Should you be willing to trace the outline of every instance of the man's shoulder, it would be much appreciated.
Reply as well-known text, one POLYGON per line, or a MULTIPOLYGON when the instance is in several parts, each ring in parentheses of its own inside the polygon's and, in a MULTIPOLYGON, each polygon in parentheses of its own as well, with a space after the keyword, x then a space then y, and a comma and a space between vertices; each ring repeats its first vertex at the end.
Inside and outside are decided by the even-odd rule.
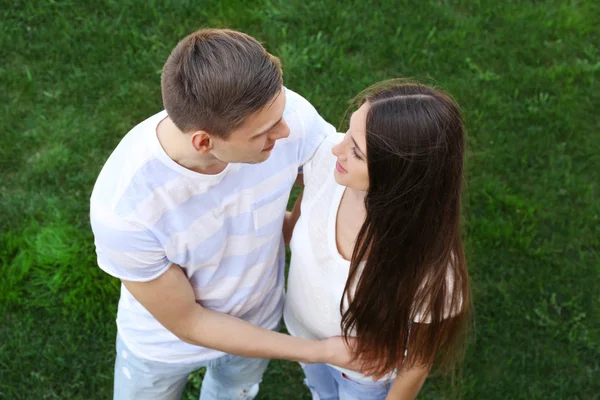
POLYGON ((284 113, 288 115, 294 113, 298 113, 315 112, 315 108, 306 98, 290 89, 284 86, 284 88, 286 95, 286 103, 284 113))
POLYGON ((323 118, 311 103, 305 98, 299 94, 287 88, 286 89, 286 108, 284 112, 284 117, 290 129, 290 138, 295 139, 303 138, 307 135, 312 135, 318 141, 312 144, 317 146, 323 136, 335 131, 335 128, 323 118))
POLYGON ((107 159, 98 176, 93 189, 91 199, 91 205, 92 209, 101 207, 105 212, 110 211, 119 214, 119 208, 128 208, 124 204, 129 204, 136 199, 156 186, 159 181, 165 181, 172 178, 171 173, 162 163, 157 156, 150 135, 154 134, 152 127, 154 119, 163 113, 159 113, 138 124, 125 135, 107 159))
POLYGON ((331 132, 331 133, 327 135, 320 146, 318 151, 321 152, 326 152, 334 157, 331 152, 331 148, 342 141, 344 139, 345 135, 344 133, 338 132, 331 132))
POLYGON ((337 132, 333 132, 325 137, 319 146, 311 162, 311 171, 315 176, 319 176, 320 171, 327 171, 327 173, 332 172, 332 167, 335 163, 336 157, 332 152, 332 148, 343 140, 344 134, 337 132))

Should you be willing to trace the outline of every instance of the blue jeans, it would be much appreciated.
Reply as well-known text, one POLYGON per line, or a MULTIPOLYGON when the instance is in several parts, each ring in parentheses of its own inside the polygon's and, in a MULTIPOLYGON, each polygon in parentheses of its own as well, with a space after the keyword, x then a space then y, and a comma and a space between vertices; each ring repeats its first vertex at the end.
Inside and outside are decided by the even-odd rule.
POLYGON ((244 399, 251 400, 257 395, 260 382, 269 360, 226 355, 217 359, 191 364, 178 364, 164 363, 143 359, 136 356, 129 350, 117 334, 117 350, 115 366, 114 387, 114 400, 179 400, 185 388, 188 375, 192 372, 202 367, 207 367, 206 373, 201 386, 200 400, 219 400, 244 399))
POLYGON ((391 382, 370 382, 356 381, 349 378, 340 371, 326 364, 301 364, 306 378, 305 382, 311 392, 313 400, 385 400, 391 386, 391 382))

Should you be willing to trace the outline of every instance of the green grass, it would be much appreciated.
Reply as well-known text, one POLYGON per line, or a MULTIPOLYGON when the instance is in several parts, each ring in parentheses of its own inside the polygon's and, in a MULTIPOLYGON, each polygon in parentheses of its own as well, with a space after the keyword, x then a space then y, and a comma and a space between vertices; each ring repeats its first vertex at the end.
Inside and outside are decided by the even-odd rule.
MULTIPOLYGON (((600 8, 595 1, 311 1, 295 0, 168 2, 124 0, 86 3, 73 1, 2 2, 0 90, 0 399, 109 399, 112 392, 112 375, 118 283, 96 267, 88 216, 88 199, 100 167, 121 138, 133 125, 161 109, 159 72, 171 48, 186 34, 202 26, 232 27, 254 35, 283 60, 286 85, 307 97, 328 120, 338 125, 350 99, 368 84, 390 77, 416 77, 448 89, 461 104, 469 132, 468 183, 465 204, 468 254, 475 295, 477 338, 470 348, 454 395, 444 379, 432 376, 426 383, 420 398, 511 399, 600 399, 600 198, 598 188, 600 168, 600 73, 600 8)), ((278 360, 270 365, 262 386, 261 399, 308 399, 298 366, 278 360)), ((191 376, 185 398, 196 399, 202 374, 191 376)))

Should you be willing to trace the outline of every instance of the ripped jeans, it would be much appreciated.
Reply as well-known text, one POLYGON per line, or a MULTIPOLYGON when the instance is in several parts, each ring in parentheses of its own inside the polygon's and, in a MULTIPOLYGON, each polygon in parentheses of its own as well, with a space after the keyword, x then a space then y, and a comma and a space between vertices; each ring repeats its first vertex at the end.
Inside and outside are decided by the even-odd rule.
POLYGON ((208 367, 201 386, 200 400, 251 400, 257 395, 260 382, 268 364, 269 359, 259 359, 228 355, 212 360, 190 364, 174 364, 157 362, 140 358, 131 353, 117 334, 117 350, 115 366, 114 387, 114 400, 179 400, 185 388, 188 375, 192 372, 203 367, 208 367))

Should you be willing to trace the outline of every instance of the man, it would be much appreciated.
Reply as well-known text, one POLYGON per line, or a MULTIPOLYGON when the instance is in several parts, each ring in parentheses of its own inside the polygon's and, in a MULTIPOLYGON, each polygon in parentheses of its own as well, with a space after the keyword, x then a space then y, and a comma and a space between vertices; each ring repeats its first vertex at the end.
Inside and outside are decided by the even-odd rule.
POLYGON ((115 399, 177 399, 184 389, 189 372, 207 366, 200 399, 250 399, 255 397, 269 357, 305 362, 323 362, 349 367, 352 359, 340 338, 318 341, 303 340, 276 332, 282 314, 284 249, 282 225, 291 188, 300 167, 310 159, 323 138, 334 130, 303 97, 283 87, 280 63, 253 38, 231 30, 203 29, 188 36, 175 47, 164 67, 161 81, 164 110, 135 126, 118 145, 102 169, 91 197, 91 216, 99 267, 122 281, 117 320, 118 331, 115 370, 115 399))

